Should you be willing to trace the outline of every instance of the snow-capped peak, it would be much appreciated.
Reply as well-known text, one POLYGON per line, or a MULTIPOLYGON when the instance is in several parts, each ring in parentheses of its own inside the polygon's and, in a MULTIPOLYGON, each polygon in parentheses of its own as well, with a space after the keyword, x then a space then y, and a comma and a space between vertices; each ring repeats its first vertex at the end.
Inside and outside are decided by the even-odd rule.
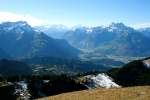
POLYGON ((109 29, 107 30, 111 32, 118 31, 120 32, 121 31, 128 31, 129 32, 135 30, 133 28, 126 26, 122 23, 113 23, 109 25, 106 29, 109 29))
POLYGON ((27 22, 23 21, 18 21, 16 22, 4 22, 0 24, 0 28, 6 31, 10 31, 15 29, 15 31, 18 31, 16 32, 21 34, 25 32, 23 31, 29 31, 34 30, 32 28, 27 22))
POLYGON ((30 25, 28 25, 28 23, 24 21, 18 21, 16 22, 4 22, 0 24, 0 26, 6 29, 11 30, 15 28, 24 27, 30 27, 30 25))
POLYGON ((88 28, 87 27, 86 32, 89 33, 93 32, 92 28, 88 28))

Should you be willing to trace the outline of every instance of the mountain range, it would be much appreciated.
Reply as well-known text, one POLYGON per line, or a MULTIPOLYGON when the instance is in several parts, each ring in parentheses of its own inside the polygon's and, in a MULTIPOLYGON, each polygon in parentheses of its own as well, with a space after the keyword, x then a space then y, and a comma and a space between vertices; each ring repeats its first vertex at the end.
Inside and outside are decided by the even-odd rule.
POLYGON ((66 28, 65 26, 57 25, 59 26, 55 25, 57 27, 51 26, 52 27, 43 26, 39 26, 38 28, 39 30, 49 34, 49 36, 51 36, 55 38, 59 38, 64 39, 69 42, 72 46, 83 51, 84 52, 89 52, 92 54, 110 55, 121 56, 149 56, 150 54, 150 50, 149 52, 150 46, 149 48, 148 44, 150 40, 150 28, 136 29, 133 28, 125 25, 126 24, 120 23, 113 23, 107 26, 87 27, 79 26, 81 27, 66 28))
POLYGON ((60 39, 54 39, 46 35, 45 33, 37 31, 33 28, 27 23, 23 21, 19 21, 17 22, 5 22, 1 24, 0 25, 0 48, 6 53, 1 53, 3 54, 7 53, 10 57, 15 58, 28 58, 37 56, 39 57, 50 56, 66 58, 76 58, 80 52, 78 49, 76 49, 70 45, 69 44, 66 40, 60 39))
POLYGON ((147 45, 149 45, 150 37, 150 31, 148 31, 148 28, 144 30, 137 30, 131 27, 129 27, 125 25, 122 23, 112 23, 112 24, 106 27, 93 27, 89 28, 85 27, 81 27, 73 30, 71 30, 65 33, 63 38, 67 40, 70 44, 79 49, 93 53, 98 53, 104 55, 109 55, 126 56, 146 56, 150 55, 150 46, 147 45))
POLYGON ((65 33, 70 29, 64 25, 60 25, 62 24, 58 25, 47 25, 39 26, 35 26, 34 29, 40 31, 44 32, 44 33, 53 38, 61 39, 65 33))
POLYGON ((62 25, 44 26, 31 27, 29 24, 23 21, 20 21, 16 22, 5 22, 0 24, 0 54, 1 58, 22 58, 43 57, 49 57, 49 56, 61 58, 77 58, 81 53, 82 52, 88 53, 94 55, 105 55, 126 56, 132 56, 130 57, 136 56, 141 57, 150 55, 149 47, 150 35, 150 28, 140 29, 135 29, 131 27, 127 26, 122 23, 113 23, 108 26, 86 27, 79 27, 69 28, 62 25))

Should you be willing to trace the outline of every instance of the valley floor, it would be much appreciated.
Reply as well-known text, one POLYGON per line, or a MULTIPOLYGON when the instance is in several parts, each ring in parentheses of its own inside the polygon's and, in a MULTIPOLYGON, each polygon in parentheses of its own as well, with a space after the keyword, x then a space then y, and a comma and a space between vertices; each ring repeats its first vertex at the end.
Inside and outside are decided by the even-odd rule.
POLYGON ((150 100, 150 86, 139 86, 135 87, 121 88, 106 89, 102 89, 101 88, 99 89, 87 90, 72 92, 68 93, 64 93, 57 95, 43 98, 37 99, 40 100, 150 100))

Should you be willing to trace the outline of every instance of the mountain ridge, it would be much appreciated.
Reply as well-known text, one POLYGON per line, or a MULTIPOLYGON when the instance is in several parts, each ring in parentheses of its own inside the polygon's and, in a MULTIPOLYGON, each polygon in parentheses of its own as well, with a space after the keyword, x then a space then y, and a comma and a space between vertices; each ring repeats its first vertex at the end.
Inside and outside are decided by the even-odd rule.
POLYGON ((21 21, 17 22, 7 22, 0 24, 0 48, 1 48, 8 53, 11 57, 16 58, 20 58, 38 56, 52 56, 61 57, 72 58, 76 58, 80 51, 70 45, 69 44, 66 40, 54 39, 48 36, 44 33, 42 32, 38 32, 33 28, 25 22, 21 21), (69 56, 66 56, 67 55, 69 56))
POLYGON ((77 29, 72 31, 68 31, 64 36, 65 39, 69 41, 69 43, 73 45, 73 46, 82 50, 92 50, 92 53, 98 53, 106 55, 112 54, 113 55, 126 56, 124 55, 131 56, 145 56, 150 55, 149 48, 150 50, 150 47, 147 46, 149 41, 150 41, 150 38, 146 36, 141 32, 125 25, 122 23, 113 23, 107 27, 97 27, 91 28, 91 29, 90 33, 86 31, 86 28, 77 29))

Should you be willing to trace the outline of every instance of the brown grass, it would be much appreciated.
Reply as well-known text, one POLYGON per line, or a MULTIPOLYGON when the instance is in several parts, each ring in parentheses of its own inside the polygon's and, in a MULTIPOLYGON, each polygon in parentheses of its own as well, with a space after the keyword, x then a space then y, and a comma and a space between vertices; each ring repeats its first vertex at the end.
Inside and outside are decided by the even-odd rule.
POLYGON ((110 89, 99 89, 87 90, 72 92, 68 93, 64 93, 57 95, 44 98, 38 99, 39 100, 150 100, 150 86, 140 86, 138 87, 134 87, 122 88, 116 89, 118 88, 110 89))

